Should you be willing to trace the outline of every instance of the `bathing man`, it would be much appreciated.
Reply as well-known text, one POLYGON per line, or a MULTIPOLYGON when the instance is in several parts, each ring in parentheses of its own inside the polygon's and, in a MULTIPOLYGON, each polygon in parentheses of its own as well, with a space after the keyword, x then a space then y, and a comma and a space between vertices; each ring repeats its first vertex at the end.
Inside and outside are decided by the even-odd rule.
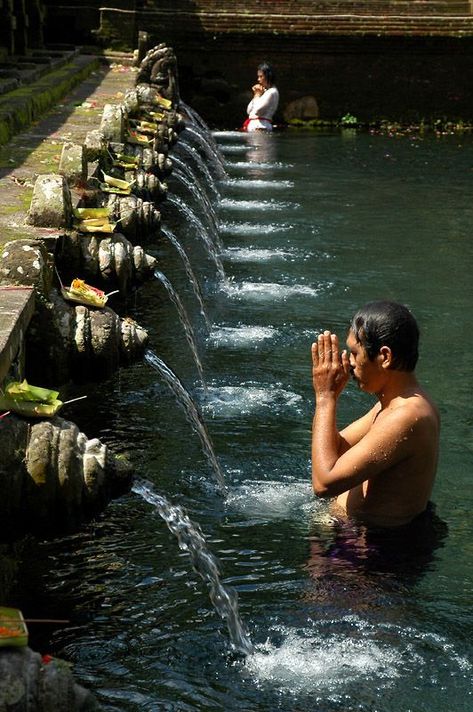
POLYGON ((414 371, 418 356, 418 329, 415 319, 407 308, 394 302, 378 301, 367 304, 354 315, 347 337, 347 348, 340 355, 338 337, 327 331, 319 335, 316 343, 312 344, 312 377, 316 403, 312 435, 312 483, 315 494, 320 497, 336 497, 335 509, 369 525, 391 527, 407 524, 426 509, 432 491, 437 465, 440 422, 437 409, 425 391, 419 386, 414 371), (378 402, 362 417, 338 432, 336 422, 337 401, 351 374, 362 391, 376 395, 378 402))

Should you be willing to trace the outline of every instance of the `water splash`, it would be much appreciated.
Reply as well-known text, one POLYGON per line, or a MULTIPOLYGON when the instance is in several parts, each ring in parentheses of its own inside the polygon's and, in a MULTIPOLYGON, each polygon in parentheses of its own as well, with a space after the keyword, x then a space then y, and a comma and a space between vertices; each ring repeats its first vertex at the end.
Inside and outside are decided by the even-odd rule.
POLYGON ((209 343, 216 348, 221 347, 238 349, 245 348, 257 349, 263 343, 275 338, 279 332, 272 327, 266 326, 256 326, 240 325, 236 327, 217 326, 213 328, 209 336, 209 343))
MULTIPOLYGON (((229 247, 223 251, 222 256, 225 259, 234 262, 265 262, 276 259, 283 260, 294 260, 298 257, 300 257, 295 250, 273 249, 259 249, 254 247, 234 248, 229 247)), ((304 255, 301 259, 306 259, 309 257, 304 255)))
POLYGON ((133 485, 133 491, 155 507, 157 512, 165 522, 170 532, 177 538, 179 548, 189 554, 194 569, 208 585, 210 598, 219 616, 226 621, 232 646, 236 651, 246 655, 250 654, 253 649, 247 630, 239 615, 238 595, 234 589, 226 586, 222 583, 220 565, 216 557, 209 551, 203 534, 199 526, 191 521, 188 515, 182 507, 172 504, 165 498, 155 492, 150 484, 144 481, 139 481, 133 485))
POLYGON ((227 294, 230 298, 241 300, 245 300, 249 299, 254 300, 265 301, 269 300, 274 301, 275 299, 284 301, 295 296, 301 296, 318 297, 322 288, 315 288, 304 285, 289 285, 274 283, 265 283, 245 282, 236 284, 228 281, 224 281, 221 286, 222 291, 227 294))
POLYGON ((229 167, 239 169, 254 169, 254 168, 266 170, 281 169, 290 169, 294 167, 292 164, 279 162, 268 162, 246 161, 226 161, 225 163, 226 167, 229 167))
POLYGON ((229 386, 209 387, 204 397, 203 411, 215 417, 228 418, 237 418, 247 416, 256 412, 267 411, 270 417, 275 417, 290 409, 300 414, 303 400, 301 395, 284 389, 278 384, 271 384, 267 386, 261 386, 249 383, 236 386, 229 386))
POLYGON ((228 198, 220 200, 219 207, 223 209, 240 210, 248 211, 249 210, 265 210, 274 211, 291 210, 299 208, 301 204, 290 202, 284 202, 272 200, 268 201, 252 200, 239 200, 228 198))
POLYGON ((239 138, 245 141, 248 139, 248 135, 246 133, 234 130, 235 131, 229 130, 216 130, 211 132, 215 139, 223 138, 224 139, 229 138, 234 139, 239 138))
MULTIPOLYGON (((295 510, 305 512, 307 507, 312 505, 314 501, 311 485, 308 480, 301 481, 285 482, 274 480, 248 481, 231 489, 226 498, 225 505, 232 510, 237 510, 247 516, 259 518, 264 521, 270 520, 274 521, 288 519, 293 519, 295 510)), ((319 506, 323 507, 324 503, 319 502, 319 506)))
POLYGON ((246 669, 259 683, 269 683, 273 687, 299 694, 305 692, 348 692, 350 684, 357 684, 368 675, 377 679, 379 683, 391 681, 400 676, 398 661, 399 652, 379 642, 360 640, 347 636, 325 640, 319 635, 309 635, 304 631, 282 628, 275 631, 284 637, 281 644, 275 644, 269 640, 246 660, 246 669))
POLYGON ((179 255, 183 263, 185 271, 194 293, 199 304, 201 314, 203 317, 206 325, 207 331, 210 331, 210 322, 207 315, 201 289, 187 254, 181 244, 177 239, 173 232, 163 225, 160 230, 162 234, 175 249, 179 255))
POLYGON ((243 144, 220 144, 219 147, 220 152, 224 154, 234 154, 248 152, 248 150, 251 150, 251 147, 243 144))
POLYGON ((267 224, 248 222, 222 222, 220 225, 220 234, 241 235, 262 235, 285 232, 294 229, 293 225, 285 223, 271 223, 267 224))
MULTIPOLYGON (((368 677, 376 682, 376 686, 381 694, 383 688, 390 688, 395 680, 409 676, 415 671, 416 682, 422 685, 426 678, 432 682, 432 651, 435 650, 454 666, 459 676, 467 676, 471 680, 471 663, 465 658, 457 654, 453 647, 445 638, 410 627, 379 623, 373 624, 355 615, 349 615, 335 620, 306 621, 304 629, 283 626, 273 627, 265 644, 258 646, 254 653, 245 662, 245 670, 260 684, 268 684, 291 694, 318 693, 346 703, 346 695, 353 695, 353 688, 359 689, 360 682, 368 677)), ((436 665, 435 685, 440 686, 438 677, 444 671, 436 665)))
POLYGON ((222 492, 226 494, 227 488, 224 476, 214 451, 213 445, 205 424, 201 415, 195 403, 188 392, 174 372, 151 350, 146 350, 144 356, 145 361, 158 372, 163 379, 174 394, 179 404, 183 409, 186 416, 189 422, 199 437, 201 442, 202 448, 207 459, 212 468, 219 487, 222 492))
POLYGON ((192 326, 184 306, 178 294, 166 276, 159 270, 155 270, 154 275, 164 286, 172 302, 175 306, 178 312, 179 317, 185 333, 186 338, 192 353, 200 378, 205 388, 205 380, 203 370, 198 351, 192 326))
POLYGON ((290 189, 294 187, 294 182, 291 180, 271 180, 257 179, 235 178, 231 178, 222 182, 224 186, 231 188, 240 188, 253 190, 258 189, 271 191, 274 189, 290 189))
POLYGON ((225 272, 216 247, 208 231, 199 218, 194 212, 182 199, 177 196, 172 194, 168 194, 167 199, 168 203, 177 207, 179 211, 196 230, 198 235, 205 247, 208 255, 214 263, 220 278, 225 279, 225 272))

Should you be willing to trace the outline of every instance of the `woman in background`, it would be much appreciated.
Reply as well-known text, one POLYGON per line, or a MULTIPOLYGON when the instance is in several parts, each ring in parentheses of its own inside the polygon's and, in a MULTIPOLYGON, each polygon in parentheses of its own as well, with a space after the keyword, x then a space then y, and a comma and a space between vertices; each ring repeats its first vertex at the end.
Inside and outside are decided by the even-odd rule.
POLYGON ((279 93, 274 84, 275 77, 274 72, 270 64, 264 62, 257 67, 257 83, 252 87, 253 97, 247 108, 248 117, 243 125, 242 130, 250 132, 259 131, 273 131, 272 120, 274 115, 278 107, 279 99, 279 93))

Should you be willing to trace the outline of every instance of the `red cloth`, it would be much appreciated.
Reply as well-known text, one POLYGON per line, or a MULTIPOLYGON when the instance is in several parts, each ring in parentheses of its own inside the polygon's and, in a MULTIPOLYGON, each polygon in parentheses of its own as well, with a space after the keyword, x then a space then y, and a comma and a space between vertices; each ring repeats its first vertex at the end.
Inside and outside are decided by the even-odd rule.
POLYGON ((269 121, 267 122, 272 123, 271 120, 264 117, 254 117, 250 118, 247 118, 244 122, 240 130, 243 131, 248 131, 248 126, 251 121, 256 120, 269 121))

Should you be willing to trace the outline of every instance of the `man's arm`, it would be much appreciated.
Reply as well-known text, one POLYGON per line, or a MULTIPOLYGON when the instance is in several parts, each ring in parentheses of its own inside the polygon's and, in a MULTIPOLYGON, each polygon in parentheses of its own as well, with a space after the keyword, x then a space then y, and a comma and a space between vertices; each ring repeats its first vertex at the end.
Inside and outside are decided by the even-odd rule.
POLYGON ((337 337, 326 330, 312 346, 313 372, 313 382, 316 399, 316 410, 313 423, 312 444, 312 482, 315 493, 319 496, 336 496, 389 468, 410 454, 412 427, 412 422, 404 409, 394 411, 388 418, 384 418, 382 427, 375 427, 374 420, 380 406, 376 405, 367 414, 339 434, 336 424, 336 411, 338 398, 348 380, 350 369, 346 351, 340 357, 337 337))
POLYGON ((312 444, 312 480, 314 492, 321 497, 329 497, 336 496, 388 470, 412 454, 412 443, 415 438, 415 429, 414 424, 405 409, 396 409, 383 419, 382 425, 374 424, 361 440, 340 455, 335 451, 332 439, 326 435, 335 429, 335 405, 322 401, 318 401, 313 429, 312 444))

